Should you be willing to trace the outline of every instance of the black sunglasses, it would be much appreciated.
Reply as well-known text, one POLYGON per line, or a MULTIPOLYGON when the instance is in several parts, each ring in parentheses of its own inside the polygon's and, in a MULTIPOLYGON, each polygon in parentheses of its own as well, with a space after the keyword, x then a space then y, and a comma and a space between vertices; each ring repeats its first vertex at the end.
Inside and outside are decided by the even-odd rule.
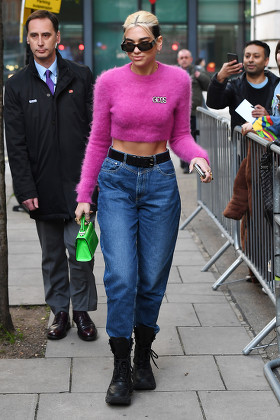
POLYGON ((133 52, 136 46, 140 51, 146 51, 151 50, 156 43, 156 39, 151 42, 145 41, 135 44, 131 42, 126 42, 126 40, 125 39, 121 45, 122 50, 126 52, 133 52))

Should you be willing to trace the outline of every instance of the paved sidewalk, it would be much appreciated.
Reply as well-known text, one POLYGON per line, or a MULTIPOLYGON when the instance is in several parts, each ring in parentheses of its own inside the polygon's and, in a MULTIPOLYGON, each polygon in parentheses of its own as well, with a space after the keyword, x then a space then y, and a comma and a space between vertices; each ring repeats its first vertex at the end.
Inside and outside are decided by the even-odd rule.
MULTIPOLYGON (((245 324, 228 295, 220 290, 214 292, 211 287, 215 280, 213 273, 200 272, 205 263, 205 259, 196 239, 186 230, 179 233, 170 279, 160 313, 159 324, 161 328, 153 347, 160 357, 157 362, 159 369, 154 368, 157 385, 156 391, 134 392, 131 407, 111 407, 106 405, 104 398, 112 373, 113 360, 105 330, 106 300, 102 279, 104 264, 99 246, 96 253, 95 271, 99 298, 98 310, 91 314, 98 328, 100 338, 95 342, 84 342, 79 339, 74 325, 65 339, 58 341, 49 341, 44 359, 0 360, 0 420, 69 420, 114 419, 118 418, 164 420, 251 420, 280 417, 280 407, 263 374, 263 359, 258 355, 242 356, 242 350, 250 341, 245 324)), ((40 250, 34 223, 24 212, 12 212, 12 206, 17 203, 13 197, 8 202, 9 265, 10 305, 43 304, 44 298, 40 262, 40 250)), ((179 168, 178 173, 179 181, 188 183, 190 196, 195 206, 194 190, 196 182, 196 175, 182 175, 179 168)), ((11 179, 7 172, 7 196, 11 194, 11 179)))

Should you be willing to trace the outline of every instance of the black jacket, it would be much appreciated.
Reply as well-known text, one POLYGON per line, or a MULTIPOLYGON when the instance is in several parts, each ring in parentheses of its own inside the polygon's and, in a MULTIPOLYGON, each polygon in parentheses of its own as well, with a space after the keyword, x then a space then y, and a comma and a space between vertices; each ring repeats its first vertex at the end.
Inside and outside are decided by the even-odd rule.
POLYGON ((199 106, 203 106, 204 99, 203 98, 202 92, 207 90, 208 87, 210 82, 210 76, 202 69, 197 70, 196 66, 195 66, 191 64, 187 69, 187 71, 191 77, 192 83, 192 105, 191 114, 192 116, 196 116, 196 108, 199 106), (197 79, 194 74, 197 71, 201 72, 200 73, 199 77, 197 79))
POLYGON ((246 73, 244 73, 239 77, 229 80, 225 80, 223 84, 217 81, 217 74, 214 75, 208 88, 206 105, 211 108, 218 109, 222 109, 228 106, 231 117, 231 125, 232 129, 237 125, 241 125, 246 122, 240 115, 235 112, 235 110, 240 103, 246 98, 253 105, 261 104, 270 114, 272 113, 271 106, 275 88, 280 81, 280 78, 276 76, 270 71, 265 71, 265 74, 268 78, 268 82, 266 86, 260 89, 253 88, 248 82, 246 78, 246 73))
POLYGON ((47 85, 39 76, 32 56, 30 63, 6 82, 5 91, 4 112, 7 148, 12 175, 15 195, 20 203, 31 198, 38 197, 40 208, 29 213, 32 218, 44 220, 51 219, 72 219, 77 204, 75 188, 79 180, 82 161, 92 118, 92 90, 93 81, 92 74, 89 68, 64 59, 57 52, 58 78, 55 95, 52 96, 47 85))

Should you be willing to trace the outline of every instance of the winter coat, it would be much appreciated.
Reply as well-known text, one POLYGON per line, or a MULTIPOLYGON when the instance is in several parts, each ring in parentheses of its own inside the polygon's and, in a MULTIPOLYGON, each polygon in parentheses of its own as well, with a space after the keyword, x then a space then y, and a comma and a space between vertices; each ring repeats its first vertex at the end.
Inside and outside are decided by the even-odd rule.
POLYGON ((233 194, 223 213, 226 218, 237 220, 241 220, 241 245, 243 250, 245 250, 245 245, 249 240, 248 229, 247 229, 249 217, 252 216, 252 181, 251 164, 252 160, 251 153, 251 144, 249 144, 247 156, 242 161, 234 182, 233 190, 233 194))
POLYGON ((210 81, 210 76, 202 69, 197 69, 197 66, 195 66, 191 64, 187 69, 188 72, 191 77, 192 83, 192 105, 191 114, 192 116, 196 116, 196 108, 199 106, 203 106, 204 102, 204 99, 202 93, 203 91, 207 91, 210 81), (197 71, 201 72, 200 73, 199 77, 195 77, 195 72, 197 71))
POLYGON ((279 82, 280 78, 275 75, 271 72, 265 70, 265 76, 269 77, 267 85, 260 89, 253 88, 248 82, 246 78, 246 73, 244 73, 240 76, 231 80, 226 79, 223 83, 218 82, 217 78, 217 74, 214 75, 208 88, 206 105, 211 108, 218 109, 222 109, 228 106, 231 117, 231 126, 233 130, 235 126, 240 126, 246 122, 240 115, 235 112, 235 110, 240 103, 245 99, 252 103, 254 106, 258 104, 262 106, 267 110, 269 114, 272 114, 271 106, 275 88, 279 82), (253 97, 255 98, 256 102, 254 101, 253 97))
POLYGON ((48 86, 39 76, 32 56, 30 63, 6 82, 5 91, 4 113, 8 156, 12 174, 15 195, 20 203, 28 199, 38 197, 39 209, 30 212, 30 216, 35 219, 45 220, 52 219, 73 219, 76 206, 76 196, 75 187, 79 181, 81 166, 89 133, 92 116, 92 90, 93 81, 92 74, 89 68, 63 59, 57 51, 58 78, 54 97, 50 92, 48 86))

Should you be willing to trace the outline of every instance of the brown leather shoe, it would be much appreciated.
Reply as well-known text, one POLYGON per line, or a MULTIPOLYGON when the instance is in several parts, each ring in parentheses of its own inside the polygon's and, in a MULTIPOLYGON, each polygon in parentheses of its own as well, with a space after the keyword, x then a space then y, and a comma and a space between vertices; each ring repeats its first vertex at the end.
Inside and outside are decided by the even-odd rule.
POLYGON ((67 334, 67 332, 71 327, 70 323, 69 314, 65 312, 61 311, 62 312, 57 313, 52 324, 49 328, 47 335, 47 339, 58 340, 64 338, 67 334))
POLYGON ((96 340, 97 336, 97 330, 94 323, 86 311, 73 311, 73 319, 77 326, 77 333, 80 338, 85 341, 92 341, 96 340))

